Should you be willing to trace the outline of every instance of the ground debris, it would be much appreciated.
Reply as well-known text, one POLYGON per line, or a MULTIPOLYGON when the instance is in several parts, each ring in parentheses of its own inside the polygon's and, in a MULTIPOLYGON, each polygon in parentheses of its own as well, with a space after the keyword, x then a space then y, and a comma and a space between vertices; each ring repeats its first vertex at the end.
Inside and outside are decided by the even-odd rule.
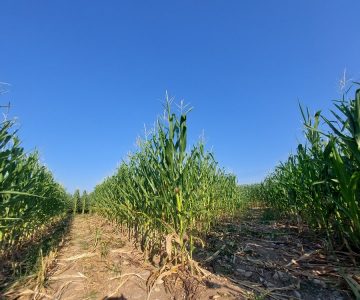
POLYGON ((262 220, 262 209, 254 209, 249 211, 248 216, 235 220, 219 222, 206 237, 206 250, 200 251, 194 255, 200 260, 209 255, 203 251, 211 253, 218 249, 222 249, 215 259, 210 261, 202 260, 205 268, 227 278, 234 283, 266 299, 332 299, 336 300, 355 299, 355 293, 351 290, 356 289, 359 285, 352 283, 356 280, 352 276, 350 280, 344 274, 360 274, 360 269, 353 264, 353 257, 357 258, 357 266, 360 262, 360 257, 343 252, 327 251, 326 235, 320 233, 312 232, 304 226, 300 234, 296 226, 288 222, 270 221, 262 220))
POLYGON ((128 239, 127 233, 98 216, 76 216, 66 242, 57 256, 43 286, 34 289, 27 285, 20 289, 8 299, 85 299, 110 299, 109 297, 123 299, 158 299, 165 300, 200 299, 273 299, 277 300, 298 299, 343 300, 354 299, 359 291, 359 270, 345 252, 327 252, 323 237, 312 234, 304 227, 301 234, 294 228, 278 222, 262 222, 260 218, 232 220, 227 222, 219 222, 206 237, 206 247, 195 250, 193 262, 201 272, 202 276, 192 274, 189 268, 181 265, 171 266, 158 266, 146 261, 143 254, 128 239))
MULTIPOLYGON (((96 215, 77 215, 72 223, 71 229, 63 246, 54 259, 51 269, 47 270, 47 276, 41 286, 32 285, 37 281, 29 281, 25 285, 16 287, 5 299, 17 299, 21 300, 34 299, 62 299, 66 300, 89 299, 142 299, 154 300, 211 299, 245 299, 246 292, 221 276, 217 276, 200 267, 197 262, 193 262, 203 274, 203 278, 193 275, 188 268, 179 265, 163 272, 156 266, 145 260, 144 254, 135 247, 133 242, 128 240, 127 234, 118 229, 117 225, 111 223, 96 215)), ((221 251, 214 251, 212 261, 221 256, 221 251)))

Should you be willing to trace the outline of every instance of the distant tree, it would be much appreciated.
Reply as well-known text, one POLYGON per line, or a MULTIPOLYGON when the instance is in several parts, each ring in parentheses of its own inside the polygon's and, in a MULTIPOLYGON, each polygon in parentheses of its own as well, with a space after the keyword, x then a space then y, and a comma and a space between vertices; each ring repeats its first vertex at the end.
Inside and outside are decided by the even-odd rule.
POLYGON ((93 198, 94 200, 93 193, 90 193, 88 196, 89 210, 89 214, 93 213, 94 211, 94 205, 93 198))
POLYGON ((73 204, 74 202, 73 210, 74 216, 77 212, 79 207, 80 201, 81 200, 80 193, 79 189, 76 189, 73 196, 73 204))
POLYGON ((89 198, 87 193, 85 189, 81 197, 82 207, 82 214, 85 214, 83 213, 88 212, 89 208, 88 210, 89 204, 89 198))

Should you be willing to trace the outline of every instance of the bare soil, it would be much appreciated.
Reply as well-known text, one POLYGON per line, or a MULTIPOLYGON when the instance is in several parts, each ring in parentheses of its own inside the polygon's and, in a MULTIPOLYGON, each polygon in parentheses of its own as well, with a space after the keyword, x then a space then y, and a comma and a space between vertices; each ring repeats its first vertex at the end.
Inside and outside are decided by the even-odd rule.
POLYGON ((328 246, 323 236, 312 233, 305 228, 300 234, 298 228, 289 224, 277 222, 263 222, 261 218, 262 212, 253 209, 246 217, 239 220, 223 220, 205 238, 206 248, 196 250, 194 258, 203 267, 212 273, 201 280, 183 269, 177 273, 157 280, 151 289, 147 283, 150 276, 154 276, 159 268, 145 261, 143 255, 116 226, 97 216, 89 215, 75 217, 69 234, 60 250, 42 272, 45 278, 36 284, 31 281, 9 292, 4 299, 123 299, 165 300, 176 299, 321 299, 327 300, 355 299, 343 277, 350 276, 355 281, 359 280, 359 257, 347 253, 325 250, 328 246))
POLYGON ((156 281, 150 290, 147 284, 149 277, 157 272, 158 268, 145 261, 142 253, 138 251, 123 233, 116 226, 97 216, 91 215, 78 216, 73 221, 71 229, 62 247, 46 272, 44 281, 40 287, 34 280, 29 280, 22 286, 17 286, 5 295, 5 299, 64 299, 68 300, 87 299, 110 299, 114 300, 139 299, 159 300, 176 299, 232 299, 245 299, 242 295, 247 294, 244 290, 231 283, 225 278, 213 275, 206 279, 206 284, 189 275, 184 277, 185 271, 156 281))
POLYGON ((300 228, 289 222, 269 221, 263 219, 264 209, 252 209, 239 220, 225 220, 213 228, 206 238, 207 249, 197 251, 196 257, 198 261, 204 261, 212 253, 220 249, 217 256, 204 264, 208 270, 225 277, 233 283, 243 288, 254 291, 260 299, 318 299, 331 300, 352 299, 356 298, 345 279, 350 278, 360 285, 360 255, 348 251, 345 246, 338 250, 331 248, 324 233, 309 230, 305 225, 300 228))

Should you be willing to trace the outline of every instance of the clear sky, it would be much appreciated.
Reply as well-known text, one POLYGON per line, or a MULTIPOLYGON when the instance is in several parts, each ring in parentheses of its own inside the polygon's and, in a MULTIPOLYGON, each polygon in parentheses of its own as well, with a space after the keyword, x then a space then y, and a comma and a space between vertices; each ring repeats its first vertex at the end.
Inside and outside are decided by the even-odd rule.
POLYGON ((39 1, 1 0, 0 5, 0 81, 11 83, 10 92, 0 97, 1 104, 11 100, 10 117, 17 117, 23 144, 27 150, 38 149, 45 164, 54 172, 55 176, 70 192, 77 188, 90 190, 106 176, 112 174, 119 163, 134 148, 136 138, 143 133, 144 124, 150 127, 162 110, 162 103, 166 90, 179 101, 183 99, 194 107, 189 117, 190 140, 195 141, 204 131, 208 147, 213 149, 220 165, 237 174, 240 183, 258 182, 281 160, 286 159, 302 137, 298 100, 313 110, 330 108, 332 100, 340 96, 339 81, 346 67, 348 79, 360 79, 360 30, 359 21, 360 1, 274 0, 222 1, 39 1))

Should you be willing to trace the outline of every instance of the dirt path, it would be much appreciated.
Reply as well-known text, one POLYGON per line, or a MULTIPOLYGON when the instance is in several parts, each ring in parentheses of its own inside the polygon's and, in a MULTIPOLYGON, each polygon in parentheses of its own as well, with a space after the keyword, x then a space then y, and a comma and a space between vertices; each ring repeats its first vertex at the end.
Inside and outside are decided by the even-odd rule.
POLYGON ((283 300, 292 299, 347 300, 353 297, 340 273, 341 270, 356 280, 360 270, 349 257, 340 253, 336 256, 323 250, 326 244, 317 244, 323 239, 305 232, 300 234, 290 226, 274 222, 262 222, 253 211, 250 219, 244 218, 227 222, 221 222, 206 236, 206 249, 197 249, 195 259, 202 262, 202 267, 209 271, 210 275, 200 281, 184 271, 156 281, 149 295, 147 280, 160 269, 145 261, 143 256, 120 230, 118 226, 111 224, 104 219, 95 215, 76 216, 64 243, 54 258, 50 258, 52 265, 45 274, 44 279, 40 285, 23 284, 22 289, 15 291, 9 299, 57 299, 61 300, 90 299, 110 299, 114 300, 139 299, 143 300, 218 299, 268 299, 283 300))
POLYGON ((185 295, 182 290, 176 289, 171 292, 167 291, 162 279, 153 288, 149 297, 146 285, 146 280, 156 268, 150 264, 145 262, 141 253, 118 231, 117 227, 110 224, 103 219, 95 216, 76 216, 73 222, 71 230, 64 245, 59 252, 54 265, 45 283, 44 298, 57 299, 130 299, 157 299, 161 300, 174 299, 245 299, 240 295, 244 293, 241 289, 228 283, 226 279, 214 277, 207 282, 209 286, 202 285, 191 294, 185 295))
MULTIPOLYGON (((64 247, 60 251, 56 260, 56 264, 48 281, 45 293, 53 299, 104 299, 112 297, 117 297, 117 299, 146 299, 147 295, 146 285, 146 281, 152 270, 152 268, 143 263, 142 255, 136 250, 116 232, 116 228, 112 226, 104 220, 95 216, 76 216, 73 222, 71 230, 64 247)), ((169 299, 166 294, 163 287, 160 286, 155 289, 153 299, 169 299)))

